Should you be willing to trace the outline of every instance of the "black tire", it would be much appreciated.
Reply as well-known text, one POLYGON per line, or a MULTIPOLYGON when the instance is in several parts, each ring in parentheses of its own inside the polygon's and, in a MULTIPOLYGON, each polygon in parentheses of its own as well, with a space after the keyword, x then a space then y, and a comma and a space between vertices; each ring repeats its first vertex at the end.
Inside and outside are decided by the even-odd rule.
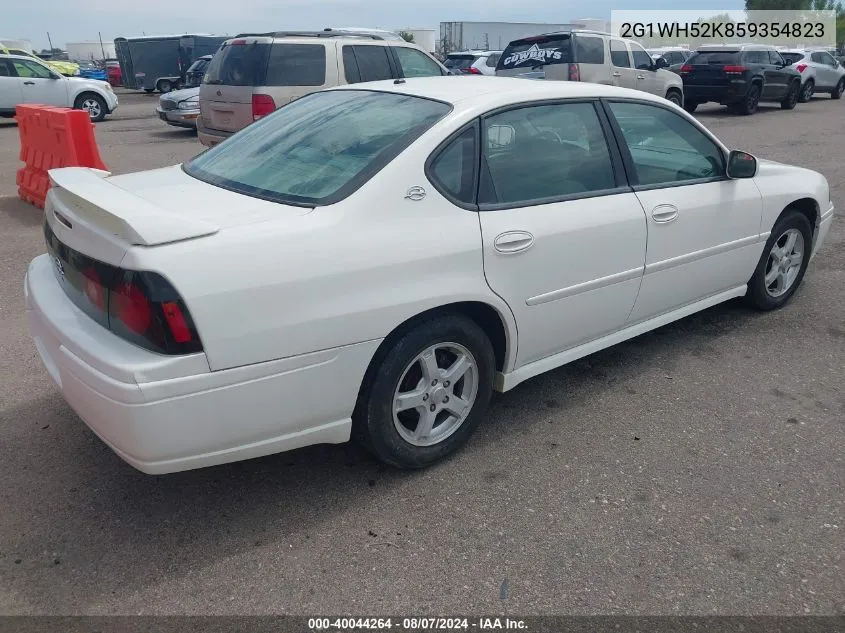
POLYGON ((683 100, 683 96, 681 92, 674 89, 670 89, 667 93, 665 98, 669 101, 680 107, 684 106, 683 100))
POLYGON ((804 103, 811 101, 814 90, 814 79, 808 79, 804 84, 801 89, 799 98, 799 102, 804 103))
POLYGON ((760 85, 756 83, 752 83, 749 87, 744 100, 736 105, 735 109, 737 113, 745 116, 752 115, 756 112, 759 104, 761 89, 760 85))
POLYGON ((798 102, 801 91, 800 80, 796 80, 792 82, 786 95, 780 104, 782 109, 787 110, 793 110, 798 102))
POLYGON ((99 94, 88 92, 78 96, 74 104, 74 109, 88 109, 90 117, 92 122, 99 122, 103 120, 108 113, 108 108, 104 99, 99 94), (91 105, 91 102, 96 102, 96 106, 91 105))
POLYGON ((153 94, 151 93, 155 92, 155 89, 146 89, 145 87, 144 92, 148 94, 153 94))
POLYGON ((831 93, 831 99, 837 100, 841 98, 842 95, 845 90, 845 78, 842 78, 837 84, 833 91, 831 93))
POLYGON ((157 82, 156 88, 160 93, 164 94, 168 93, 173 90, 173 84, 170 80, 164 79, 157 82))
POLYGON ((786 304, 801 284, 811 255, 813 230, 806 216, 795 209, 787 209, 777 221, 765 246, 763 252, 753 275, 748 284, 748 288, 745 300, 751 306, 764 311, 777 309, 786 304), (765 279, 767 272, 772 272, 772 250, 776 242, 781 242, 784 234, 791 229, 797 229, 801 234, 804 242, 802 263, 797 275, 788 290, 779 296, 774 296, 769 292, 765 279))
POLYGON ((689 113, 694 113, 697 108, 699 104, 700 103, 685 101, 683 105, 684 110, 685 110, 689 113))
POLYGON ((438 317, 420 324, 406 332, 374 360, 361 391, 353 416, 353 436, 380 460, 395 467, 413 469, 426 467, 444 458, 465 444, 483 417, 491 396, 495 365, 494 353, 488 337, 475 322, 464 316, 455 315, 438 317), (437 443, 427 446, 414 445, 401 436, 394 421, 393 404, 396 391, 416 357, 429 347, 439 343, 457 344, 467 349, 475 361, 477 385, 476 397, 469 413, 455 431, 437 443))

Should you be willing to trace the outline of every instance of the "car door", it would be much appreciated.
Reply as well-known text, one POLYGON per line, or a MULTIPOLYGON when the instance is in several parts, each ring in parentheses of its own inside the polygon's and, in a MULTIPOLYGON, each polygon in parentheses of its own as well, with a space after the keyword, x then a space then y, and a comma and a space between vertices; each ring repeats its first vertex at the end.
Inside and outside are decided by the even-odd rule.
POLYGON ((760 54, 762 62, 767 62, 764 66, 764 73, 765 81, 762 99, 778 101, 784 98, 789 90, 791 74, 787 70, 788 65, 778 52, 773 50, 755 51, 760 54))
POLYGON ((816 87, 822 89, 832 89, 838 81, 838 75, 833 64, 834 60, 829 54, 822 52, 813 52, 811 55, 811 60, 816 71, 816 87))
POLYGON ((637 84, 636 89, 662 97, 666 95, 666 91, 663 82, 656 72, 656 65, 646 50, 640 45, 634 42, 629 42, 633 63, 636 73, 637 84))
POLYGON ((16 74, 21 79, 20 83, 24 103, 30 103, 69 107, 73 105, 68 102, 67 80, 45 66, 33 61, 17 59, 9 59, 16 74))
POLYGON ((520 330, 516 366, 523 366, 621 328, 635 302, 643 270, 646 244, 646 223, 643 209, 625 181, 617 146, 607 142, 610 132, 598 101, 568 101, 515 107, 482 118, 482 153, 478 203, 483 245, 484 269, 489 286, 510 305, 520 330))
POLYGON ((611 38, 609 43, 612 68, 612 84, 618 87, 636 89, 637 85, 636 71, 633 67, 630 56, 630 52, 626 42, 620 39, 611 38))
POLYGON ((648 245, 642 286, 630 319, 632 323, 650 318, 704 298, 745 284, 754 270, 760 250, 758 240, 762 215, 761 195, 752 179, 732 180, 726 177, 726 157, 722 149, 702 127, 685 116, 659 104, 628 101, 607 100, 606 105, 617 133, 635 193, 646 213, 648 226, 648 245))
POLYGON ((0 111, 5 112, 14 112, 15 108, 18 104, 23 102, 22 88, 21 83, 23 80, 17 77, 10 62, 5 59, 0 59, 0 111))

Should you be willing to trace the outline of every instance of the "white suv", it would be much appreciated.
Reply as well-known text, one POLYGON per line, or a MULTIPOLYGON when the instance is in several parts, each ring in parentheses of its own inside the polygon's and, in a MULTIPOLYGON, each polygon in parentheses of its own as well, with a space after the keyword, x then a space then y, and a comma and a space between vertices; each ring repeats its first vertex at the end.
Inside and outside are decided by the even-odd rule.
POLYGON ((472 50, 468 51, 449 53, 443 63, 453 74, 496 75, 496 67, 502 53, 501 51, 489 51, 472 50))
POLYGON ((118 99, 108 82, 61 75, 44 64, 26 56, 0 54, 0 117, 14 117, 16 106, 20 104, 40 104, 88 110, 92 121, 101 121, 109 114, 115 111, 118 105, 118 99))
POLYGON ((794 68, 801 73, 801 90, 798 101, 808 102, 816 92, 828 92, 833 99, 839 99, 845 89, 845 69, 829 52, 820 50, 784 49, 779 51, 782 57, 794 68))
POLYGON ((683 106, 683 82, 679 75, 664 69, 669 65, 664 59, 653 60, 650 54, 639 43, 600 32, 579 29, 524 38, 511 42, 500 57, 496 70, 496 75, 534 79, 580 81, 610 85, 639 90, 663 97, 679 106, 683 106))

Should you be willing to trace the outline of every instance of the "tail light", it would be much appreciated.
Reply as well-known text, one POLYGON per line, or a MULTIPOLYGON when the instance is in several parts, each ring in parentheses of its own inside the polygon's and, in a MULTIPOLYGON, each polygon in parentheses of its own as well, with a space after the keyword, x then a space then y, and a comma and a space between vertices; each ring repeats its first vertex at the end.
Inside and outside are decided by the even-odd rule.
POLYGON ((568 81, 581 81, 580 68, 578 64, 574 63, 568 63, 568 81))
POLYGON ((693 69, 692 65, 687 64, 683 64, 680 69, 680 73, 685 74, 692 73, 693 69))
POLYGON ((723 67, 723 73, 730 75, 740 75, 746 72, 747 68, 745 66, 727 65, 723 67))
POLYGON ((807 64, 803 63, 800 63, 795 66, 799 73, 803 73, 806 68, 807 68, 807 64))
POLYGON ((481 71, 474 67, 470 67, 466 72, 469 74, 480 75, 482 74, 481 71))
POLYGON ((125 270, 88 257, 68 247, 57 239, 49 225, 45 221, 44 232, 48 251, 54 261, 57 276, 66 295, 77 307, 102 326, 127 341, 160 354, 173 355, 201 352, 203 347, 187 306, 170 282, 157 273, 125 270))
POLYGON ((253 94, 252 99, 252 108, 253 120, 257 120, 273 112, 276 108, 274 100, 271 96, 262 94, 253 94))

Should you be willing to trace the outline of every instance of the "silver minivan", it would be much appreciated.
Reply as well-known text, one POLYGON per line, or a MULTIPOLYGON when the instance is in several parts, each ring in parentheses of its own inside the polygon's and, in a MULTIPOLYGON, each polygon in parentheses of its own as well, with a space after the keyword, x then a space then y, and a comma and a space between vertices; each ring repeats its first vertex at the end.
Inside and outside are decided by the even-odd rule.
POLYGON ((496 69, 496 76, 522 77, 526 78, 565 81, 579 81, 611 85, 639 90, 664 97, 679 106, 683 106, 683 81, 679 75, 665 69, 668 63, 663 59, 654 60, 646 50, 636 42, 596 31, 572 30, 524 38, 511 42, 500 57, 496 69))
POLYGON ((225 42, 215 55, 206 73, 200 91, 200 117, 197 124, 199 140, 205 145, 212 146, 274 110, 307 94, 338 85, 388 79, 448 75, 449 71, 432 56, 414 44, 386 38, 377 34, 327 30, 314 32, 283 32, 239 36, 225 42))

